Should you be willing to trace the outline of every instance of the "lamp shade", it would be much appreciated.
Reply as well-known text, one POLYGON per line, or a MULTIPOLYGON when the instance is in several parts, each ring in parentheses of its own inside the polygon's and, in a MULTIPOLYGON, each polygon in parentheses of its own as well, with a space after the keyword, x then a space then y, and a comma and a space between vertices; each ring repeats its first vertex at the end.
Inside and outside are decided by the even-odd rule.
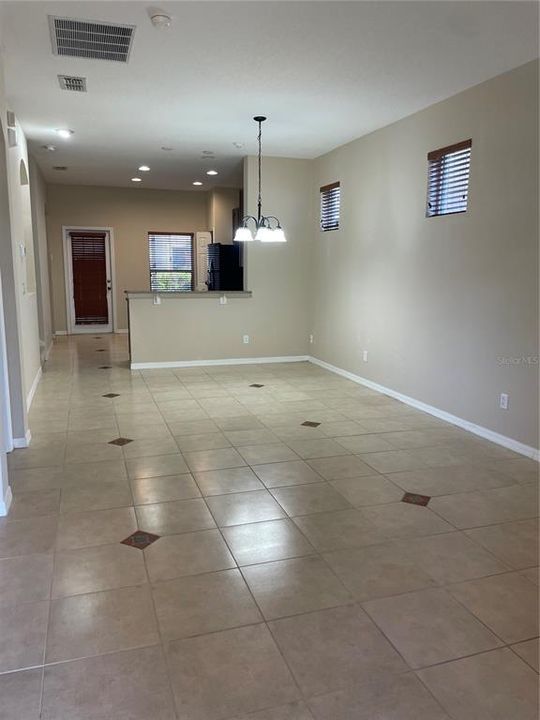
POLYGON ((272 237, 271 242, 281 242, 279 243, 287 242, 287 239, 285 234, 282 228, 278 227, 272 231, 272 237))
POLYGON ((258 229, 256 234, 255 239, 264 242, 273 242, 273 234, 275 232, 271 229, 263 226, 258 229))
POLYGON ((246 242, 253 241, 253 236, 251 230, 246 226, 237 228, 234 238, 234 242, 246 242))

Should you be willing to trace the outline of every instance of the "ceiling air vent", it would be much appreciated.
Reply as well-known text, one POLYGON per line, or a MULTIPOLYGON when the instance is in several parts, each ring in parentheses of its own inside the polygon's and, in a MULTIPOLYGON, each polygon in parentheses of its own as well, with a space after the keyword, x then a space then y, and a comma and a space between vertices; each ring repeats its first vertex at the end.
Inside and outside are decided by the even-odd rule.
POLYGON ((53 54, 61 56, 66 56, 90 59, 101 59, 127 63, 130 53, 135 26, 104 23, 49 16, 53 54))
POLYGON ((87 92, 86 82, 86 78, 77 76, 58 75, 59 84, 62 89, 71 91, 80 92, 87 92))

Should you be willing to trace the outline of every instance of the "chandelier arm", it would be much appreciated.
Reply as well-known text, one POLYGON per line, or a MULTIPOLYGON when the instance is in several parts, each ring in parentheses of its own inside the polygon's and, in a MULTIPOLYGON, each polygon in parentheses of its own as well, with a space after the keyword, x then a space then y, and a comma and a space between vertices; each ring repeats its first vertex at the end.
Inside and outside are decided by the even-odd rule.
POLYGON ((270 215, 266 216, 263 218, 267 221, 274 220, 276 223, 277 224, 277 228, 281 228, 281 224, 279 220, 276 216, 270 215))
POLYGON ((258 223, 257 219, 255 216, 251 215, 247 215, 243 217, 241 222, 242 224, 242 226, 247 226, 247 222, 250 220, 253 220, 257 225, 258 223))

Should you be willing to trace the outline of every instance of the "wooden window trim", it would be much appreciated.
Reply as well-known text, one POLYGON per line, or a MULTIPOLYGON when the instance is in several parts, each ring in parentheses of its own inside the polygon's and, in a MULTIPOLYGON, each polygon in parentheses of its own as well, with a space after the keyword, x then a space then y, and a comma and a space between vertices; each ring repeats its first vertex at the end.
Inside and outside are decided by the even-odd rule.
POLYGON ((451 153, 456 152, 467 149, 472 147, 472 138, 467 140, 463 141, 429 152, 427 156, 428 161, 433 161, 438 160, 444 156, 451 153))
POLYGON ((325 185, 320 188, 320 193, 332 190, 340 187, 340 181, 336 181, 336 182, 325 185))

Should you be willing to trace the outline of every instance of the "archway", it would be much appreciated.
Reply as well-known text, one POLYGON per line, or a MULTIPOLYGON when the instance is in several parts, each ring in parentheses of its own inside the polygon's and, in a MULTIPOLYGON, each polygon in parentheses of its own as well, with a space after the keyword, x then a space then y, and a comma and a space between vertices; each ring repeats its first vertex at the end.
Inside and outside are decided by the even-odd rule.
POLYGON ((25 398, 16 295, 16 286, 10 215, 7 172, 6 142, 4 128, 0 118, 0 264, 2 275, 2 296, 6 344, 7 370, 0 378, 0 382, 4 382, 7 373, 9 390, 8 394, 2 392, 3 399, 0 401, 6 406, 2 409, 8 417, 6 423, 11 435, 7 442, 7 449, 12 450, 14 438, 17 445, 23 446, 26 444, 27 430, 26 398, 25 398))

